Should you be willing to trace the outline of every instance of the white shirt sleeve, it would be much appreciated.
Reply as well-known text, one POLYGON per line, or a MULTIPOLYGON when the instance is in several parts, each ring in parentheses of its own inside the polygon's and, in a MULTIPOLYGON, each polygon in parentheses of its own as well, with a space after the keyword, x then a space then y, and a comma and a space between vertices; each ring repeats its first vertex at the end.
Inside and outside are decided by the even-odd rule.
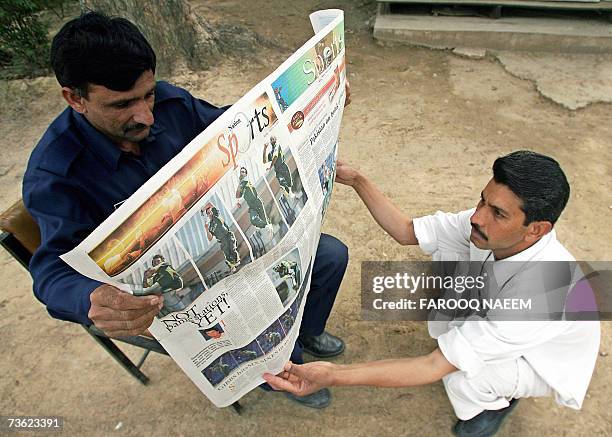
POLYGON ((469 256, 470 250, 470 235, 471 229, 470 218, 476 209, 471 209, 457 213, 444 213, 439 211, 432 215, 422 217, 413 219, 414 230, 420 247, 426 254, 433 255, 434 261, 443 260, 455 260, 469 256))

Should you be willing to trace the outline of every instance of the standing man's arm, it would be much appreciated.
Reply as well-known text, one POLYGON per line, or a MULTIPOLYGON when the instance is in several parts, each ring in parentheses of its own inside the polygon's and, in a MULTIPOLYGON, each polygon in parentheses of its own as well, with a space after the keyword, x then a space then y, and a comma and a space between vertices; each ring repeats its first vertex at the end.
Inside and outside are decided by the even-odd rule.
POLYGON ((304 396, 330 386, 364 386, 387 387, 407 387, 430 384, 457 370, 457 368, 447 361, 440 349, 435 349, 431 354, 412 358, 392 359, 345 365, 339 365, 327 362, 314 362, 301 365, 297 365, 290 362, 285 365, 284 371, 277 376, 269 374, 264 374, 264 378, 274 389, 287 391, 299 396, 304 396))
POLYGON ((336 182, 353 187, 366 206, 377 223, 391 236, 399 243, 403 245, 417 245, 418 241, 416 237, 413 224, 412 219, 400 211, 368 178, 344 162, 338 159, 336 170, 336 182))

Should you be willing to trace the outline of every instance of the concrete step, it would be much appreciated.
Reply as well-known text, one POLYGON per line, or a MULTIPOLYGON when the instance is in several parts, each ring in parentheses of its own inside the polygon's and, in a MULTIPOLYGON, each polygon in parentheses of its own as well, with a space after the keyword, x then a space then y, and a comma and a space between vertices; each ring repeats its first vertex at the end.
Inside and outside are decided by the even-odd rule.
POLYGON ((612 0, 377 0, 378 5, 382 6, 387 13, 394 5, 409 5, 418 4, 441 5, 472 6, 498 6, 531 9, 545 9, 566 10, 589 11, 612 11, 612 0))
POLYGON ((383 41, 403 42, 408 44, 438 48, 474 47, 498 50, 537 51, 575 53, 612 53, 612 23, 604 20, 573 18, 511 17, 495 19, 479 17, 458 17, 400 14, 379 14, 376 19, 374 30, 374 37, 383 41))

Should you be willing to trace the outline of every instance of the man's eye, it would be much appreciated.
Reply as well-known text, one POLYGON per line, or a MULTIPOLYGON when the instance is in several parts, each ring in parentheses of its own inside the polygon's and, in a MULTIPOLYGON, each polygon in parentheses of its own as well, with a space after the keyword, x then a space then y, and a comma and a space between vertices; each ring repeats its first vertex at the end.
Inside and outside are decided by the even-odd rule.
POLYGON ((120 102, 113 105, 115 108, 120 109, 127 108, 129 106, 129 102, 120 102))
POLYGON ((148 99, 153 98, 155 96, 155 92, 151 92, 149 93, 145 96, 147 100, 148 99))
POLYGON ((496 217, 503 217, 503 215, 499 210, 495 210, 494 213, 496 217))

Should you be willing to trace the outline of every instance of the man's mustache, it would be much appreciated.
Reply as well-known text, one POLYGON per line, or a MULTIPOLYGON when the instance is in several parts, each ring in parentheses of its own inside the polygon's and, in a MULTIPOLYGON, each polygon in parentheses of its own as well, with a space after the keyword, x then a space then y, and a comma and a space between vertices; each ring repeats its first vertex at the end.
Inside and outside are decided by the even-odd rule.
POLYGON ((471 224, 473 231, 480 235, 484 240, 488 241, 488 238, 484 232, 482 232, 478 224, 472 223, 471 223, 471 224))
POLYGON ((124 128, 124 132, 127 133, 131 131, 139 131, 149 127, 150 126, 144 125, 146 124, 136 123, 138 124, 129 125, 124 128))

